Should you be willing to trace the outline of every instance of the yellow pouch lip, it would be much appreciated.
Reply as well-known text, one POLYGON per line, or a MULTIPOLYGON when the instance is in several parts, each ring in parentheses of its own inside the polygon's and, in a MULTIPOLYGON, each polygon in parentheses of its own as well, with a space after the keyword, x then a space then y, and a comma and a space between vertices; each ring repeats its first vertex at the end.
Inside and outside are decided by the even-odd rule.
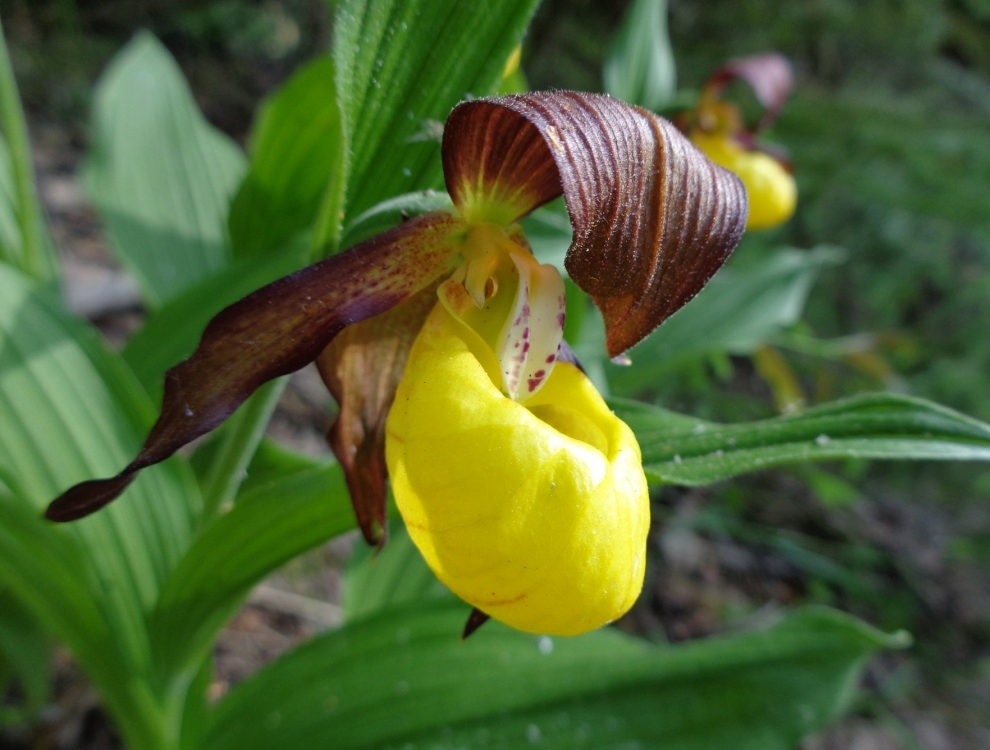
POLYGON ((508 625, 530 632, 571 635, 599 627, 624 613, 639 595, 645 562, 645 540, 649 524, 648 496, 637 443, 628 428, 614 416, 588 379, 573 365, 560 363, 544 388, 528 401, 512 402, 495 385, 499 376, 498 362, 490 347, 475 331, 440 306, 430 316, 410 356, 410 364, 388 421, 387 455, 395 496, 413 539, 437 576, 460 596, 508 625), (492 502, 493 507, 465 508, 476 482, 484 483, 477 494, 496 498, 492 486, 500 482, 497 459, 475 477, 468 466, 422 466, 422 460, 451 463, 455 456, 474 455, 463 444, 477 438, 476 432, 451 435, 450 426, 422 420, 412 426, 401 399, 450 397, 431 375, 456 373, 468 381, 462 400, 455 394, 452 409, 464 409, 467 424, 476 408, 493 436, 490 451, 513 450, 499 444, 499 434, 511 441, 522 433, 524 444, 540 455, 530 476, 522 476, 512 467, 525 466, 528 456, 507 459, 513 486, 504 498, 492 502), (563 404, 588 419, 608 438, 607 452, 559 431, 542 420, 528 408, 563 404), (524 557, 530 555, 535 564, 523 572, 505 565, 502 557, 524 557), (404 437, 412 432, 419 443, 419 460, 408 450, 404 437), (451 477, 442 487, 432 482, 435 470, 451 477), (559 476, 556 496, 544 486, 559 476), (440 370, 419 373, 420 364, 440 370), (629 506, 624 512, 611 507, 616 503, 629 506), (587 565, 604 571, 599 578, 587 565), (428 474, 426 486, 416 478, 428 474))

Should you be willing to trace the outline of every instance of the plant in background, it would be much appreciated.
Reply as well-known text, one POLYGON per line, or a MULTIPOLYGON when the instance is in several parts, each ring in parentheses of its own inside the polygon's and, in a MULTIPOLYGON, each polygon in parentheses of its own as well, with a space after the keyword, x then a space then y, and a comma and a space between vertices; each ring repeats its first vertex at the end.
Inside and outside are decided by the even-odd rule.
POLYGON ((558 269, 534 260, 517 220, 564 193, 576 235, 565 261, 570 277, 594 299, 606 319, 608 353, 617 357, 693 297, 726 259, 742 233, 746 203, 741 184, 692 148, 669 122, 606 97, 562 92, 521 95, 461 104, 448 117, 442 149, 445 179, 455 209, 424 215, 255 292, 212 318, 193 356, 166 372, 162 413, 137 457, 114 478, 81 482, 52 502, 45 516, 54 521, 72 521, 100 509, 126 489, 140 470, 159 462, 225 420, 261 385, 317 359, 346 415, 361 409, 361 419, 340 421, 332 444, 347 474, 358 517, 378 523, 364 526, 366 538, 380 540, 386 512, 385 475, 369 476, 388 462, 398 505, 416 543, 439 578, 486 616, 534 633, 577 634, 599 627, 627 612, 639 594, 644 574, 649 513, 647 489, 635 436, 609 410, 574 362, 559 361, 565 318, 565 289, 558 269), (329 346, 338 333, 354 323, 359 326, 342 345, 329 346), (346 367, 355 347, 361 347, 362 371, 346 367), (366 413, 373 396, 377 413, 366 413))
MULTIPOLYGON (((400 529, 375 565, 350 572, 345 623, 282 657, 214 703, 207 701, 215 637, 259 582, 285 562, 359 525, 373 545, 384 541, 385 463, 425 553, 441 574, 468 575, 472 555, 430 517, 419 531, 411 507, 432 497, 446 471, 465 496, 491 490, 475 468, 441 460, 446 453, 480 459, 465 427, 474 418, 503 433, 487 453, 513 445, 512 461, 533 460, 536 480, 555 482, 537 448, 559 440, 565 477, 604 473, 631 457, 633 432, 649 487, 707 484, 770 466, 845 458, 990 459, 990 426, 925 401, 882 393, 823 405, 789 417, 725 426, 623 398, 601 402, 553 343, 560 334, 557 273, 565 271, 604 311, 610 354, 624 351, 698 290, 724 258, 737 232, 739 189, 658 118, 593 95, 542 95, 471 102, 456 108, 441 145, 432 136, 465 93, 492 94, 536 7, 533 0, 473 4, 446 0, 341 0, 336 6, 333 50, 302 67, 259 111, 248 155, 202 119, 172 58, 150 35, 140 35, 112 62, 98 87, 84 183, 107 228, 111 249, 139 280, 150 318, 118 355, 51 294, 51 249, 38 222, 23 120, 9 67, 0 66, 0 117, 11 158, 1 175, 18 189, 1 193, 2 238, 0 276, 0 681, 16 673, 38 706, 46 634, 65 643, 98 690, 128 746, 148 750, 505 745, 609 746, 642 742, 683 747, 789 748, 843 711, 867 655, 906 643, 833 610, 807 609, 782 615, 761 629, 673 648, 659 648, 609 628, 568 640, 528 635, 495 623, 465 643, 452 636, 470 610, 463 603, 423 594, 438 585, 400 529), (261 437, 285 378, 262 382, 315 359, 342 409, 329 438, 340 462, 313 460, 261 437), (514 223, 520 215, 563 191, 573 226, 573 247, 563 270, 535 265, 514 223), (124 474, 77 488, 60 508, 70 516, 94 509, 128 486, 125 499, 72 524, 42 520, 45 504, 66 485, 115 472, 135 452, 140 457, 124 474), (434 421, 436 391, 418 386, 421 372, 434 384, 449 365, 457 389, 434 421), (414 431, 415 442, 436 438, 445 452, 416 456, 400 444, 414 431), (531 358, 513 362, 528 337, 512 324, 529 302, 531 358), (135 475, 228 417, 210 438, 135 475), (165 377, 163 412, 142 449, 139 438, 151 427, 165 377), (616 460, 605 463, 602 445, 616 445, 616 460), (533 357, 555 355, 553 374, 533 357), (399 404, 385 420, 397 383, 399 404), (451 198, 435 192, 445 177, 451 198)), ((524 532, 557 533, 560 520, 613 523, 610 540, 583 539, 628 570, 642 544, 637 524, 586 508, 533 522, 511 504, 497 533, 539 559, 547 541, 524 532)), ((689 306, 636 349, 637 366, 648 368, 662 357, 648 348, 688 312, 689 306)), ((693 303, 718 312, 727 289, 712 282, 693 303)), ((567 313, 576 320, 589 297, 567 285, 567 313)), ((607 607, 581 607, 606 620, 627 604, 621 591, 607 607)), ((522 502, 547 499, 546 486, 516 493, 522 502)), ((484 594, 451 580, 466 598, 485 606, 484 594)), ((518 482, 528 469, 516 462, 504 476, 518 482)), ((586 565, 595 584, 614 575, 586 565)), ((541 611, 574 623, 583 614, 541 611)))
POLYGON ((770 229, 779 225, 793 216, 797 199, 796 184, 783 157, 759 143, 756 135, 773 124, 791 91, 793 84, 790 63, 778 53, 765 53, 733 60, 714 72, 706 83, 694 108, 682 114, 677 121, 693 143, 714 161, 737 174, 745 186, 750 205, 746 227, 750 230, 770 229), (721 96, 728 84, 739 79, 749 84, 764 110, 756 125, 747 127, 739 108, 721 96))

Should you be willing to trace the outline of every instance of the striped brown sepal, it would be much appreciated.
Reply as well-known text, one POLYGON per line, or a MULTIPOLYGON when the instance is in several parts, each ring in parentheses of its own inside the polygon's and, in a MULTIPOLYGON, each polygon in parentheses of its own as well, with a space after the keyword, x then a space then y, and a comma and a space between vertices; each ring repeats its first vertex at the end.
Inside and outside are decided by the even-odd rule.
POLYGON ((136 458, 116 477, 77 484, 50 504, 45 516, 52 521, 71 521, 98 510, 121 494, 139 470, 164 460, 181 447, 223 423, 262 383, 292 372, 313 361, 344 327, 379 314, 408 298, 448 272, 456 255, 449 238, 460 222, 448 213, 438 212, 419 217, 340 254, 291 274, 253 293, 217 314, 209 323, 194 354, 166 372, 162 411, 136 458))

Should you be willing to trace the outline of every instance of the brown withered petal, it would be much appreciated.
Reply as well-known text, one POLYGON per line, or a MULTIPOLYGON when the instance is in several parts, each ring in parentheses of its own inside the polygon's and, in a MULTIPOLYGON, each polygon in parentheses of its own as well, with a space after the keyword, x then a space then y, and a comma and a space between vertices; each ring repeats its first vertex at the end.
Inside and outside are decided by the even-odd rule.
POLYGON ((399 305, 366 321, 350 326, 338 335, 317 358, 316 363, 324 382, 339 404, 340 412, 326 439, 343 469, 358 523, 368 544, 382 546, 386 540, 386 491, 387 471, 384 452, 386 419, 413 343, 428 314, 437 303, 435 283, 399 305))
MULTIPOLYGON (((724 262, 740 238, 746 221, 746 192, 735 175, 713 164, 684 138, 672 124, 654 114, 601 95, 554 91, 463 103, 453 110, 445 129, 443 148, 446 183, 458 207, 478 198, 477 185, 487 185, 493 195, 526 195, 548 200, 556 197, 547 174, 547 154, 553 159, 575 232, 564 263, 572 279, 593 298, 605 318, 608 354, 614 357, 635 344, 693 297, 724 262), (547 148, 541 150, 533 145, 538 134, 547 148), (532 159, 529 165, 517 161, 521 158, 532 159)), ((527 212, 537 206, 526 203, 527 212)))
POLYGON ((759 130, 769 127, 776 119, 790 94, 793 87, 793 75, 791 63, 787 58, 777 52, 768 52, 731 60, 712 75, 706 85, 718 89, 737 79, 742 80, 749 84, 758 100, 763 106, 765 111, 757 128, 759 130))
POLYGON ((45 516, 54 521, 70 521, 92 513, 119 496, 139 470, 168 458, 178 449, 222 423, 263 383, 294 371, 310 363, 345 326, 375 316, 410 297, 450 270, 453 257, 447 238, 460 221, 444 211, 424 215, 328 259, 298 271, 255 292, 217 314, 208 325, 194 354, 166 372, 162 411, 138 455, 118 476, 77 484, 51 503, 45 516))

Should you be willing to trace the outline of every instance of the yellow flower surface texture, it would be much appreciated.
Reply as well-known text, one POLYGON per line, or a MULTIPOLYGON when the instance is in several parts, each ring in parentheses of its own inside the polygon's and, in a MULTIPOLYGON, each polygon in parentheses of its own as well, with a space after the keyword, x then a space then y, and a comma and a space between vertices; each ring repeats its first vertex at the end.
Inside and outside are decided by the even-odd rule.
POLYGON ((437 305, 415 342, 387 422, 386 454, 395 498, 411 536, 434 573, 457 595, 492 617, 526 632, 573 636, 599 627, 626 613, 642 588, 649 521, 649 496, 639 448, 632 431, 612 413, 585 375, 570 363, 557 363, 541 389, 528 399, 512 400, 500 389, 500 364, 489 342, 442 303, 437 305))
POLYGON ((691 141, 714 162, 734 172, 744 184, 749 202, 749 212, 746 225, 746 230, 757 230, 773 228, 787 221, 794 213, 797 201, 797 188, 794 178, 776 159, 762 152, 747 150, 728 135, 723 133, 708 133, 698 130, 691 134, 691 141))

